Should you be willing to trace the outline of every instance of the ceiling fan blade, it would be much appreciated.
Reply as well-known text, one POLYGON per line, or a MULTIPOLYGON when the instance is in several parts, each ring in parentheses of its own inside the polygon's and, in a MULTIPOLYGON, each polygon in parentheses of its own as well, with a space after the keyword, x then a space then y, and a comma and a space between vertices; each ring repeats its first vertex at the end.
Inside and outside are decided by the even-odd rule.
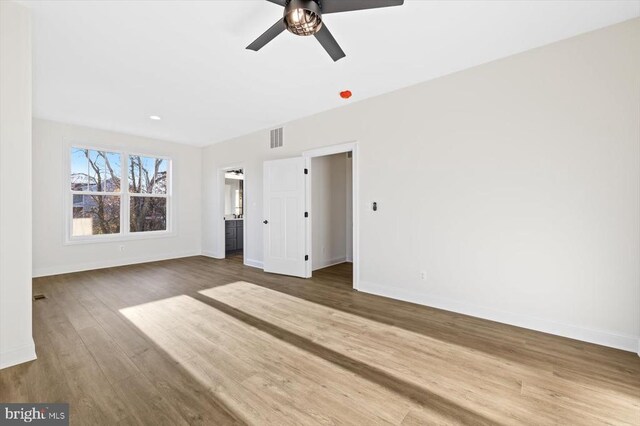
POLYGON ((286 5, 286 0, 266 0, 272 3, 278 4, 279 5, 283 7, 286 5))
POLYGON ((403 5, 404 0, 320 0, 321 8, 323 14, 343 12, 386 7, 403 5))
POLYGON ((322 28, 313 36, 319 41, 322 46, 332 58, 334 62, 346 56, 346 55, 330 32, 325 24, 323 22, 322 28))
POLYGON ((277 36, 286 29, 286 25, 284 19, 280 19, 265 32, 250 44, 246 49, 257 51, 263 47, 277 36))

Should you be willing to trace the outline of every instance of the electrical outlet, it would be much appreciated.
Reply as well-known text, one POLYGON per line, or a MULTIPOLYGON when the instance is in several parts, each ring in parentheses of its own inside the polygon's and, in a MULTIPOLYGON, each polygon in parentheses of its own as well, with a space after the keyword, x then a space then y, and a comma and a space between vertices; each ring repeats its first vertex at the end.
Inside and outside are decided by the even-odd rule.
POLYGON ((427 279, 427 275, 425 271, 421 271, 420 274, 420 278, 421 280, 425 280, 427 279))

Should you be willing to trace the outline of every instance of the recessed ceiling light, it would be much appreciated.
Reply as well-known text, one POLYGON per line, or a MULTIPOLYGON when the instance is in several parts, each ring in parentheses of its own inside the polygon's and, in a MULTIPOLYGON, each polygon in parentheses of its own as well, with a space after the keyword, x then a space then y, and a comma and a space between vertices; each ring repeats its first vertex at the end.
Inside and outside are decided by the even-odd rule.
POLYGON ((148 117, 152 120, 161 120, 161 117, 156 115, 152 115, 148 117))

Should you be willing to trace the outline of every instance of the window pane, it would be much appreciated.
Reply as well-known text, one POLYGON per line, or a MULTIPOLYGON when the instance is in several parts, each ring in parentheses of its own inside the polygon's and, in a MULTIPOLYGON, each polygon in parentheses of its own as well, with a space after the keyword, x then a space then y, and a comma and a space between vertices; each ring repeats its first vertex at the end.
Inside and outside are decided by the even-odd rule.
POLYGON ((167 159, 138 156, 129 156, 128 170, 129 186, 130 192, 135 193, 158 194, 167 194, 168 170, 169 161, 167 159))
POLYGON ((121 172, 121 155, 117 153, 80 148, 71 148, 71 190, 76 191, 115 192, 120 192, 121 172))
POLYGON ((130 199, 130 232, 140 232, 166 230, 167 204, 167 198, 155 197, 140 197, 132 196, 130 199))
POLYGON ((120 232, 120 196, 79 195, 77 194, 73 196, 73 207, 72 236, 81 236, 107 234, 115 234, 120 232))

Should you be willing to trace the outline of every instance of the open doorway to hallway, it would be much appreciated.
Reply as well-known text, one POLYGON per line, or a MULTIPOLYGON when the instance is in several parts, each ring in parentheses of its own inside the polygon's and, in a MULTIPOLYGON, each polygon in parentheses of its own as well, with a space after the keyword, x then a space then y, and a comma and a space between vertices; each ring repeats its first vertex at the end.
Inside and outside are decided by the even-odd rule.
POLYGON ((352 287, 358 290, 359 280, 358 166, 357 141, 334 145, 303 152, 303 156, 265 161, 263 165, 263 270, 267 272, 304 278, 312 278, 313 271, 337 264, 352 264, 352 287), (318 173, 314 183, 314 161, 318 173), (331 158, 313 159, 336 155, 331 158))
POLYGON ((311 260, 312 274, 317 271, 342 273, 352 269, 353 255, 353 212, 352 151, 313 157, 310 161, 311 196, 311 237, 312 241, 311 260))

